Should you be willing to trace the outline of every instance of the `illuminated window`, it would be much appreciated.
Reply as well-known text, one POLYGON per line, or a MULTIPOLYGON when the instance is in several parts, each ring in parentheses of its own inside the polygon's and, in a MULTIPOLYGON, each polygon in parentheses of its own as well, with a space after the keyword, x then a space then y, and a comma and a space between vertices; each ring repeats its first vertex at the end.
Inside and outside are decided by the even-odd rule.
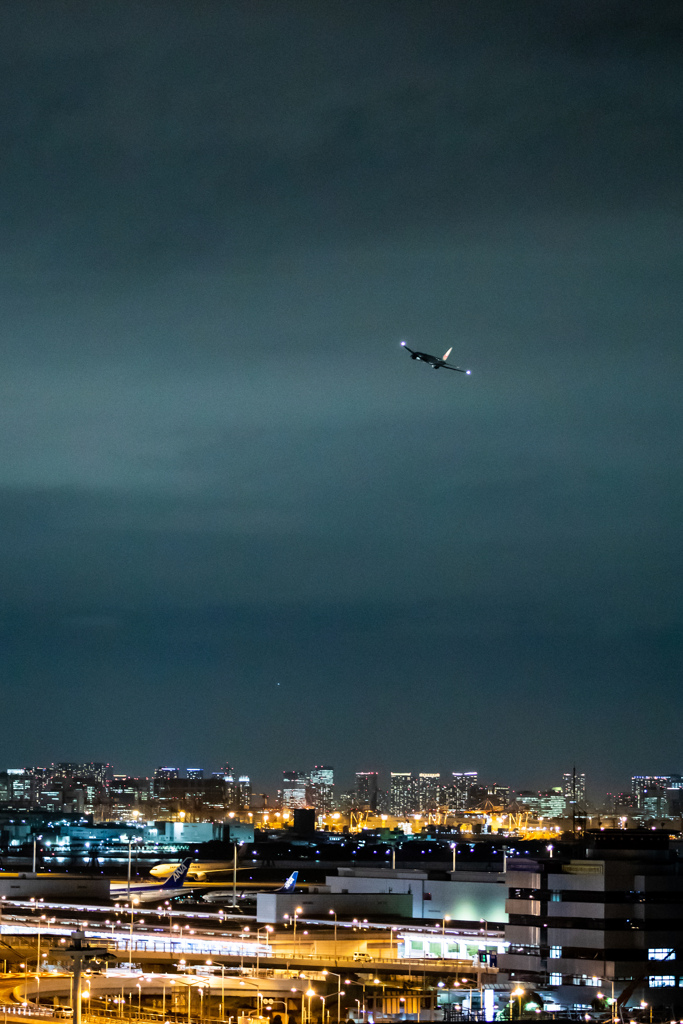
POLYGON ((558 986, 562 984, 562 974, 552 973, 549 976, 549 984, 558 986))
POLYGON ((656 960, 675 959, 674 948, 648 948, 648 960, 656 960))
POLYGON ((675 976, 649 976, 649 988, 668 987, 675 987, 675 976))
POLYGON ((550 958, 555 959, 561 958, 562 954, 562 946, 551 946, 549 952, 550 958))

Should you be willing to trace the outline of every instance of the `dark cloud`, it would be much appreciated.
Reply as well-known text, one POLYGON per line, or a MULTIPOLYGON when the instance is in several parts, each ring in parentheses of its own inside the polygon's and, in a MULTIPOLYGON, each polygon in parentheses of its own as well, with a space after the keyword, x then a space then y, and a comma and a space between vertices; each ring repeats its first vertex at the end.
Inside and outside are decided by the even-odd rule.
POLYGON ((236 759, 266 786, 284 764, 332 760, 340 767, 469 767, 523 784, 545 784, 577 758, 599 782, 624 785, 630 771, 680 769, 680 741, 659 719, 680 669, 680 234, 681 98, 679 5, 637 3, 324 5, 8 4, 1 11, 3 163, 0 167, 2 346, 0 500, 7 721, 18 726, 7 755, 26 762, 100 755, 140 771, 159 761, 236 759), (411 363, 396 346, 401 336, 439 354, 449 347, 473 377, 448 379, 411 363), (50 709, 25 737, 19 729, 25 692, 50 709), (180 729, 178 706, 192 709, 180 729))

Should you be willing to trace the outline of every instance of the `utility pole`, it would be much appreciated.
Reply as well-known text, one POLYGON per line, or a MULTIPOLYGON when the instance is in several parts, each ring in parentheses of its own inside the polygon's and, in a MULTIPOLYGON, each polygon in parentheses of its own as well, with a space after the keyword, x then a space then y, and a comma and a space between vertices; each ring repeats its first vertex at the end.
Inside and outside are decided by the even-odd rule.
POLYGON ((73 945, 63 951, 73 960, 72 1006, 74 1024, 81 1024, 82 1002, 82 974, 83 964, 93 959, 98 959, 106 957, 108 951, 104 948, 89 947, 85 941, 85 933, 81 931, 72 932, 73 945))

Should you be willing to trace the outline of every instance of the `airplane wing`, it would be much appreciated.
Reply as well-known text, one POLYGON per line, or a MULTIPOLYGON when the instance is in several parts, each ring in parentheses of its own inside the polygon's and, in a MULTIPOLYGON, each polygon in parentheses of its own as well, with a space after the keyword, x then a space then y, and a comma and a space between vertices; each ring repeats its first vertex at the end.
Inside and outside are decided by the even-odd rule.
POLYGON ((472 371, 460 368, 444 362, 440 363, 441 368, 445 368, 464 373, 469 375, 472 371))
POLYGON ((407 345, 405 341, 401 341, 400 345, 403 347, 412 354, 414 353, 414 350, 410 349, 407 345))

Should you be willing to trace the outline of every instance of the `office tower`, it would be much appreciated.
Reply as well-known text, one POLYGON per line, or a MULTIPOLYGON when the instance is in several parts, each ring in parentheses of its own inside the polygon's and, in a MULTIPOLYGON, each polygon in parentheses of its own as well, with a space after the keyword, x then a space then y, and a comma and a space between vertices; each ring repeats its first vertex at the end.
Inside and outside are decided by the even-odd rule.
POLYGON ((378 789, 378 772, 356 772, 356 790, 358 806, 371 811, 376 811, 377 807, 378 789))
POLYGON ((32 778, 25 769, 19 768, 8 768, 6 772, 8 783, 7 788, 9 800, 23 805, 29 807, 32 802, 32 778))
POLYGON ((165 780, 178 779, 180 776, 180 772, 178 768, 170 767, 158 767, 154 773, 154 780, 165 780))
POLYGON ((563 774, 563 779, 562 786, 564 797, 568 804, 584 804, 586 800, 586 778, 585 773, 577 773, 575 767, 572 772, 563 774))
POLYGON ((671 785, 672 777, 668 775, 666 776, 654 776, 645 775, 643 776, 632 776, 632 792, 636 801, 636 805, 639 810, 646 810, 646 798, 655 799, 666 793, 666 789, 671 785))
POLYGON ((334 776, 333 767, 315 766, 311 771, 309 775, 311 800, 318 814, 328 815, 333 810, 333 796, 334 776))
POLYGON ((251 800, 251 790, 250 777, 246 775, 239 775, 237 783, 237 803, 239 811, 249 811, 251 800))
POLYGON ((498 784, 494 784, 487 787, 487 795, 492 804, 499 806, 505 809, 508 805, 510 801, 510 787, 498 784))
POLYGON ((51 778, 69 782, 75 779, 87 779, 105 786, 109 784, 113 778, 113 767, 106 763, 98 762, 76 763, 63 762, 51 765, 51 778))
POLYGON ((204 769, 198 768, 186 768, 186 775, 187 779, 196 780, 204 778, 204 769))
POLYGON ((474 772, 452 772, 452 778, 450 807, 456 811, 461 811, 467 808, 471 789, 477 785, 478 774, 475 770, 474 772))
POLYGON ((440 777, 440 773, 420 773, 417 778, 417 802, 418 810, 422 813, 437 810, 439 806, 441 794, 440 777))
POLYGON ((402 817, 414 812, 416 805, 415 781, 411 773, 405 772, 391 772, 390 777, 390 786, 389 797, 390 813, 395 816, 402 817))
POLYGON ((281 807, 290 809, 308 807, 308 777, 305 773, 293 770, 283 771, 283 782, 281 792, 281 807))

